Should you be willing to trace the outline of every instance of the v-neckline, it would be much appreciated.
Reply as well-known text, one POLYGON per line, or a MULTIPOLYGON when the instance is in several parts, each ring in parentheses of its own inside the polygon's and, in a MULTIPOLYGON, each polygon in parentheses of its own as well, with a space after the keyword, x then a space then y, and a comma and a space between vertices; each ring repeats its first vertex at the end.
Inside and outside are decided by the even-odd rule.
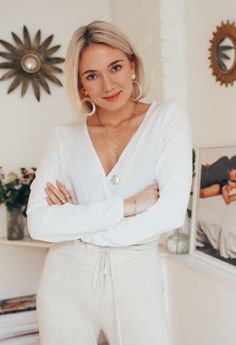
POLYGON ((145 115, 142 121, 132 136, 120 155, 119 159, 117 161, 113 167, 109 172, 107 176, 101 161, 96 151, 91 138, 88 130, 87 119, 85 121, 85 125, 84 125, 86 136, 88 140, 89 144, 94 156, 98 163, 99 167, 102 172, 102 173, 106 179, 109 179, 110 177, 119 166, 121 161, 123 160, 123 158, 135 139, 144 126, 147 120, 148 116, 151 112, 153 107, 156 102, 155 103, 155 100, 151 102, 151 103, 145 114, 145 115))

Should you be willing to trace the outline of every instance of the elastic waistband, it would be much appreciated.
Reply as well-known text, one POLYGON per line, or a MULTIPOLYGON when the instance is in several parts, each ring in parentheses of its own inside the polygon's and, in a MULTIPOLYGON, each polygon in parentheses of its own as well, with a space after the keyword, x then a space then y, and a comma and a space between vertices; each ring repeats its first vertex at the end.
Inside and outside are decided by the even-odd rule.
POLYGON ((112 252, 114 257, 114 263, 120 263, 129 261, 135 259, 137 256, 150 253, 149 254, 153 253, 158 254, 158 240, 153 241, 143 244, 132 245, 123 247, 101 246, 79 240, 71 240, 73 241, 58 242, 53 244, 50 249, 56 254, 56 251, 59 256, 69 253, 69 255, 73 255, 78 258, 80 262, 92 264, 96 264, 97 258, 101 251, 112 252))
POLYGON ((139 251, 140 250, 144 250, 158 247, 159 241, 159 239, 145 243, 133 245, 121 247, 105 246, 100 246, 87 242, 86 242, 81 239, 77 239, 79 240, 75 240, 72 242, 79 242, 86 245, 96 247, 101 249, 104 248, 108 248, 119 251, 135 250, 139 251))

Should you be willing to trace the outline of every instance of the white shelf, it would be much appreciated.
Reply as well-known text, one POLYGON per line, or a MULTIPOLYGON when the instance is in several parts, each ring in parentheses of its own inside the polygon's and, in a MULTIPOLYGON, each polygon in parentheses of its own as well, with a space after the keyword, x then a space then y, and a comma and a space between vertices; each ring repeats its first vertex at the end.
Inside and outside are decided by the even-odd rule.
POLYGON ((51 243, 31 239, 29 236, 25 236, 25 238, 21 240, 9 240, 5 237, 0 237, 0 244, 4 244, 14 246, 20 246, 44 248, 49 248, 51 245, 51 243))
POLYGON ((213 265, 198 258, 189 254, 184 254, 180 255, 176 254, 168 253, 168 259, 177 263, 198 274, 199 274, 209 280, 214 281, 218 284, 220 284, 226 287, 234 292, 236 292, 236 275, 229 272, 213 265))
MULTIPOLYGON (((5 237, 0 237, 0 244, 3 244, 16 246, 20 246, 37 247, 50 248, 50 247, 53 243, 36 240, 31 239, 29 236, 25 236, 24 239, 20 240, 9 240, 5 237)), ((169 251, 161 246, 159 246, 159 253, 161 257, 166 258, 168 255, 169 251)))

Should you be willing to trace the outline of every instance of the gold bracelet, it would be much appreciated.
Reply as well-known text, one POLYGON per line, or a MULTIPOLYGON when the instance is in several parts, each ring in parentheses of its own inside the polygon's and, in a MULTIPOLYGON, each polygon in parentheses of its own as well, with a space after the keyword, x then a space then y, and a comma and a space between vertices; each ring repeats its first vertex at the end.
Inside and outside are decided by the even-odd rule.
POLYGON ((135 198, 133 198, 134 202, 134 215, 136 215, 137 207, 137 202, 135 198))

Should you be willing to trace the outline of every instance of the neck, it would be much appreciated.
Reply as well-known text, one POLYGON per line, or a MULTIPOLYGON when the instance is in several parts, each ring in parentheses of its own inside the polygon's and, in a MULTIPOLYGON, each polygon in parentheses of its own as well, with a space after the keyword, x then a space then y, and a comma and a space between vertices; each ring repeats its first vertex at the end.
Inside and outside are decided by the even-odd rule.
POLYGON ((100 107, 97 111, 97 113, 103 125, 110 127, 114 127, 119 126, 119 125, 122 121, 127 119, 131 117, 133 114, 136 107, 136 103, 132 101, 128 101, 126 105, 118 110, 116 111, 110 111, 106 109, 101 109, 100 107))

